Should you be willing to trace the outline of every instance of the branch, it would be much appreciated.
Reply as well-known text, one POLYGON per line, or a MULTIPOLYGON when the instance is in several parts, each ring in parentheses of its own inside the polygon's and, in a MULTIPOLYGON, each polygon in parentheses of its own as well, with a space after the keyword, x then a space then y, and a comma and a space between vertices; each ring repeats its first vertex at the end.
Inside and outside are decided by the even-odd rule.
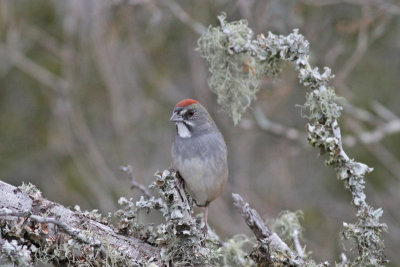
POLYGON ((307 260, 303 259, 304 256, 300 244, 298 244, 301 252, 297 252, 293 250, 275 233, 274 233, 265 225, 263 220, 260 216, 257 211, 251 208, 248 203, 244 201, 242 197, 238 194, 233 193, 232 196, 234 205, 241 215, 260 243, 261 247, 259 251, 264 257, 261 264, 265 264, 265 261, 271 263, 271 266, 279 266, 273 264, 283 264, 283 266, 327 266, 326 262, 320 264, 316 264, 311 260, 307 260))
POLYGON ((161 250, 161 257, 160 261, 167 266, 211 266, 216 262, 220 256, 216 251, 218 247, 216 237, 209 235, 205 238, 201 227, 202 221, 193 216, 193 201, 185 193, 175 171, 173 170, 160 171, 155 174, 156 180, 148 187, 157 192, 159 197, 152 197, 148 199, 142 197, 135 203, 130 199, 120 198, 119 202, 124 208, 116 212, 120 220, 119 226, 122 231, 131 233, 152 244, 156 244, 161 250), (146 224, 140 223, 138 219, 141 210, 148 212, 153 211, 159 211, 164 218, 164 222, 157 224, 152 223, 146 224))
POLYGON ((253 114, 256 122, 259 127, 263 130, 269 132, 278 136, 282 136, 290 140, 297 140, 295 141, 303 140, 305 139, 305 135, 299 132, 297 129, 288 127, 278 123, 270 121, 264 114, 261 109, 260 107, 255 107, 253 111, 253 114))
POLYGON ((25 73, 29 75, 43 84, 57 92, 62 91, 67 86, 67 82, 61 78, 58 77, 46 69, 36 63, 19 52, 18 49, 5 47, 4 45, 0 45, 0 50, 4 52, 8 57, 9 62, 17 67, 25 73))
POLYGON ((252 209, 247 202, 244 201, 242 197, 238 194, 233 193, 232 195, 234 207, 236 208, 244 219, 246 223, 253 232, 259 241, 263 241, 270 245, 274 248, 283 251, 290 251, 290 249, 280 238, 280 237, 270 231, 256 210, 252 209))
POLYGON ((12 242, 20 246, 28 246, 30 257, 36 259, 39 254, 46 258, 51 252, 45 249, 56 245, 58 253, 64 253, 71 256, 68 252, 72 253, 74 247, 79 251, 78 255, 83 256, 94 265, 103 265, 106 261, 111 259, 127 266, 136 266, 147 259, 159 262, 159 249, 135 238, 121 235, 103 219, 95 218, 94 213, 73 211, 59 204, 44 199, 39 191, 32 185, 24 185, 18 188, 0 181, 0 214, 1 236, 5 241, 1 248, 4 252, 6 248, 4 244, 12 242), (55 224, 66 233, 66 235, 59 232, 54 229, 55 224), (78 240, 78 245, 68 240, 72 238, 78 240), (21 222, 18 218, 20 217, 26 218, 21 222), (42 244, 38 248, 36 244, 42 244), (87 246, 93 248, 88 250, 87 246), (38 249, 40 253, 36 254, 38 249), (104 255, 99 257, 96 255, 104 255))
POLYGON ((354 144, 357 139, 362 143, 365 144, 377 143, 379 142, 384 138, 388 136, 399 132, 400 130, 400 119, 395 119, 384 124, 369 132, 363 132, 361 133, 357 136, 349 136, 344 139, 344 142, 351 144, 354 144))
POLYGON ((128 166, 120 166, 121 170, 127 173, 130 181, 131 183, 131 189, 135 189, 136 188, 143 193, 144 193, 147 198, 151 198, 152 196, 148 189, 143 185, 136 181, 133 174, 133 169, 131 165, 126 165, 128 166))
POLYGON ((50 223, 58 226, 68 234, 82 243, 84 243, 94 247, 100 247, 104 255, 105 253, 104 248, 99 240, 94 238, 85 236, 82 231, 67 224, 61 221, 51 217, 47 218, 40 216, 31 214, 30 212, 14 212, 7 208, 2 208, 0 211, 0 217, 9 217, 7 216, 16 217, 22 217, 26 219, 26 220, 30 219, 35 221, 39 223, 50 223))
POLYGON ((192 19, 186 11, 184 11, 182 7, 177 3, 173 0, 166 0, 164 4, 171 12, 171 13, 183 23, 185 24, 195 32, 200 35, 204 33, 206 29, 203 25, 192 19))
POLYGON ((303 250, 300 243, 299 238, 299 232, 296 228, 296 230, 294 230, 293 236, 293 240, 297 253, 300 256, 298 257, 304 258, 304 255, 303 250))

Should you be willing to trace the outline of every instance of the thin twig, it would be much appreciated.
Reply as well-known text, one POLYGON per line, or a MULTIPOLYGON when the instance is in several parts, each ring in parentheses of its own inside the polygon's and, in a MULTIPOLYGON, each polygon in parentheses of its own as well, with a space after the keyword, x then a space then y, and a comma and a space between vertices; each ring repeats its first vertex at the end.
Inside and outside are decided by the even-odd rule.
MULTIPOLYGON (((365 147, 375 158, 377 160, 395 177, 400 180, 400 163, 396 156, 391 153, 386 147, 379 143, 371 142, 363 142, 364 139, 359 139, 365 147)), ((361 136, 366 133, 365 129, 361 123, 357 121, 353 121, 351 129, 355 134, 357 136, 361 136)), ((354 145, 355 140, 346 137, 347 141, 351 141, 354 145)))
POLYGON ((288 127, 278 123, 270 121, 264 114, 261 109, 260 107, 255 107, 253 111, 253 113, 255 120, 257 124, 261 129, 276 135, 285 137, 290 140, 304 140, 306 139, 304 134, 300 133, 297 129, 288 127))
POLYGON ((400 132, 400 119, 398 119, 385 123, 385 124, 378 127, 375 130, 371 131, 366 131, 360 132, 356 135, 352 136, 346 136, 343 141, 346 145, 353 146, 358 142, 356 141, 358 141, 363 144, 368 144, 379 143, 379 142, 386 137, 396 133, 400 132))
POLYGON ((152 195, 146 187, 146 186, 143 185, 137 182, 134 177, 133 173, 133 169, 131 165, 126 165, 128 166, 121 166, 120 169, 126 173, 128 174, 129 179, 131 183, 131 189, 135 189, 135 188, 139 190, 143 193, 144 193, 146 197, 150 199, 152 196, 152 195))
POLYGON ((165 0, 164 5, 170 10, 172 14, 182 22, 185 24, 198 34, 202 34, 206 31, 206 27, 205 27, 201 24, 191 18, 186 11, 184 11, 182 7, 173 0, 165 0))
POLYGON ((355 50, 352 54, 352 55, 340 69, 340 70, 336 76, 336 83, 338 84, 342 84, 361 59, 364 54, 367 50, 368 46, 368 36, 367 27, 361 27, 359 32, 356 46, 355 50))
POLYGON ((341 253, 341 257, 342 261, 340 266, 344 267, 347 266, 348 260, 345 254, 343 253, 341 253))
POLYGON ((366 3, 364 2, 369 2, 370 4, 374 4, 374 7, 376 7, 380 10, 382 10, 388 14, 393 15, 400 15, 400 7, 396 5, 390 3, 390 1, 373 0, 367 1, 369 0, 302 0, 303 3, 316 6, 324 6, 342 4, 346 3, 347 4, 358 5, 362 5, 366 3))
POLYGON ((293 233, 293 240, 297 253, 300 256, 298 257, 304 258, 304 255, 303 250, 300 243, 299 238, 299 232, 296 228, 293 233))
POLYGON ((373 100, 371 104, 371 107, 378 116, 386 121, 399 120, 400 120, 400 119, 396 114, 380 103, 378 101, 374 100, 373 100))
POLYGON ((67 82, 61 78, 58 77, 49 71, 28 58, 15 49, 10 48, 6 48, 4 45, 0 45, 0 49, 4 51, 5 54, 8 54, 8 59, 10 62, 21 70, 37 80, 48 87, 58 92, 62 89, 66 87, 67 82))

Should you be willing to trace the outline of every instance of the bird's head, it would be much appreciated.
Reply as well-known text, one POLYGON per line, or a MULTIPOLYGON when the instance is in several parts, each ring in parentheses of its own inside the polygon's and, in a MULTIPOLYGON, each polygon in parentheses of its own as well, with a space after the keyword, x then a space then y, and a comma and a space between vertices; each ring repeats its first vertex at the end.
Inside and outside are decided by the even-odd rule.
POLYGON ((171 121, 176 123, 177 133, 181 138, 188 138, 193 136, 210 132, 216 127, 211 117, 208 112, 198 101, 191 99, 184 99, 177 104, 174 108, 173 113, 170 119, 171 121))

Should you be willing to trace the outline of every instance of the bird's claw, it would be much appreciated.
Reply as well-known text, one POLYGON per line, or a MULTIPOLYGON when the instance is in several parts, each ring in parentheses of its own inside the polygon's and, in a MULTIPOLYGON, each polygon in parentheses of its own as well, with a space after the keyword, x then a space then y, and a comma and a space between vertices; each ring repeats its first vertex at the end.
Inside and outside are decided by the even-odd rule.
POLYGON ((202 231, 205 237, 207 237, 208 232, 208 228, 206 223, 202 229, 202 231))
POLYGON ((178 178, 178 183, 179 187, 183 189, 184 191, 185 189, 185 182, 183 178, 178 171, 176 174, 177 180, 178 178))
POLYGON ((206 242, 207 238, 208 230, 207 224, 206 223, 202 229, 202 232, 204 236, 204 239, 201 240, 201 244, 204 248, 206 246, 206 242))

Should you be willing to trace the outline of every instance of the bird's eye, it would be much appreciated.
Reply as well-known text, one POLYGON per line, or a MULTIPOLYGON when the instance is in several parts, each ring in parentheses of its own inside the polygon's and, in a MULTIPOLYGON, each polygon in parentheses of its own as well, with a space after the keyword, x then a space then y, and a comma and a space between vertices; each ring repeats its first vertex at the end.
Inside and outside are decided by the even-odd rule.
POLYGON ((194 115, 194 111, 192 110, 190 110, 187 112, 188 116, 188 117, 192 117, 194 115))

